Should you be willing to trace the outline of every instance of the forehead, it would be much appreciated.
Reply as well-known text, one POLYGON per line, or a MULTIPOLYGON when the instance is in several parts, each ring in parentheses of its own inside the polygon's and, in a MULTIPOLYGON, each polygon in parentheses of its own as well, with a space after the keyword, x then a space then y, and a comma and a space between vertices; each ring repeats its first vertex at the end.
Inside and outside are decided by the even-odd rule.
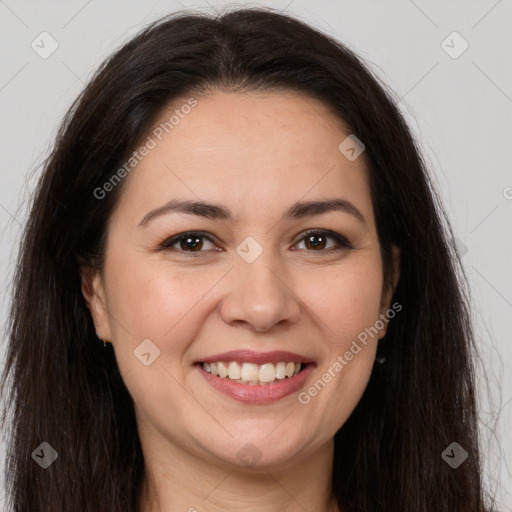
POLYGON ((130 174, 121 202, 128 201, 142 203, 149 208, 174 198, 201 199, 229 204, 236 213, 256 211, 261 215, 272 205, 290 204, 302 198, 306 200, 339 196, 358 201, 361 210, 371 209, 367 174, 362 156, 351 161, 337 148, 349 134, 342 121, 321 102, 299 93, 284 91, 233 93, 219 91, 206 96, 188 97, 175 101, 163 111, 148 134, 154 144, 130 174))

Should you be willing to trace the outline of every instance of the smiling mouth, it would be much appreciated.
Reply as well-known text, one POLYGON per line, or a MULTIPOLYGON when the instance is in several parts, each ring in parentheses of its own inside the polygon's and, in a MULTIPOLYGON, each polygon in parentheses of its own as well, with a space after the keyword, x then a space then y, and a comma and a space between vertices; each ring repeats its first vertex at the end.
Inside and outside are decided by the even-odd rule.
POLYGON ((205 372, 222 379, 226 379, 233 382, 250 386, 265 386, 294 377, 303 371, 310 364, 284 361, 275 364, 271 363, 258 364, 246 362, 242 363, 234 361, 226 362, 218 361, 220 362, 206 362, 198 363, 205 372))

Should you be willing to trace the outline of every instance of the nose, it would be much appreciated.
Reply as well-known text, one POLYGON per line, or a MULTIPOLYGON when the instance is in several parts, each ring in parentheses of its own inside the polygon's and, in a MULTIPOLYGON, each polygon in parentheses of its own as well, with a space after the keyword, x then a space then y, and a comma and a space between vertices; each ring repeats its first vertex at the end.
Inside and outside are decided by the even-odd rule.
POLYGON ((231 325, 245 324, 255 331, 265 331, 280 323, 295 323, 299 320, 301 311, 300 302, 293 289, 293 285, 282 270, 274 265, 270 266, 270 258, 265 258, 261 255, 255 262, 248 263, 241 259, 235 263, 236 267, 231 273, 229 287, 223 299, 220 311, 221 316, 226 323, 231 325))

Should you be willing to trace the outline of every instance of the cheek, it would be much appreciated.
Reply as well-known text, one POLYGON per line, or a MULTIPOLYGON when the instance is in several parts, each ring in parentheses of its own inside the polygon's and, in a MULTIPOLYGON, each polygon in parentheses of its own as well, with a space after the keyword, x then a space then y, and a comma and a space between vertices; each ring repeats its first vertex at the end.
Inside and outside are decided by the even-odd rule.
MULTIPOLYGON (((207 301, 200 301, 219 278, 204 272, 200 275, 195 271, 182 272, 161 261, 150 261, 135 255, 124 254, 121 258, 113 254, 107 270, 110 286, 108 290, 111 324, 114 335, 113 343, 117 362, 126 385, 136 404, 138 410, 152 417, 162 416, 162 404, 174 404, 181 410, 193 409, 193 404, 186 400, 188 393, 183 393, 182 386, 187 369, 181 366, 181 361, 188 347, 194 339, 204 319, 198 319, 207 301), (144 355, 149 354, 144 363, 144 355)), ((174 425, 174 419, 167 418, 169 425, 174 425)))
POLYGON ((375 326, 379 319, 382 283, 382 273, 376 259, 372 258, 364 264, 359 261, 339 267, 335 272, 331 271, 322 276, 318 273, 307 277, 303 282, 301 294, 310 309, 314 312, 322 333, 324 356, 317 377, 299 398, 301 403, 315 411, 312 415, 321 418, 324 425, 329 427, 333 433, 346 421, 359 401, 366 387, 372 371, 378 339, 375 326))
POLYGON ((135 339, 153 338, 160 341, 174 333, 178 334, 187 323, 186 317, 193 314, 194 306, 215 282, 214 276, 204 272, 200 275, 189 270, 184 272, 158 261, 153 262, 138 258, 126 258, 113 260, 110 277, 111 287, 109 294, 113 299, 109 305, 113 317, 118 321, 117 330, 120 339, 125 338, 127 333, 135 339))
POLYGON ((321 322, 321 328, 332 349, 341 350, 367 328, 374 325, 379 318, 382 286, 382 273, 379 265, 373 263, 374 258, 370 258, 366 261, 361 262, 355 260, 339 267, 335 270, 327 268, 322 272, 312 272, 306 277, 301 280, 302 284, 298 294, 315 314, 321 322))

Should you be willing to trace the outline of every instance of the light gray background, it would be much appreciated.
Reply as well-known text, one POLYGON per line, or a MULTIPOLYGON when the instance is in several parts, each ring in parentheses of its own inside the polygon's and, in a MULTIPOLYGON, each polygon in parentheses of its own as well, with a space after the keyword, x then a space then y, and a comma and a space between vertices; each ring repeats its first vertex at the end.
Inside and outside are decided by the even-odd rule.
MULTIPOLYGON (((478 335, 482 359, 478 366, 481 395, 481 429, 487 481, 491 491, 497 493, 502 510, 512 511, 512 344, 509 339, 512 326, 511 216, 512 202, 511 144, 512 140, 512 30, 512 0, 429 2, 425 0, 381 1, 284 1, 241 3, 236 5, 267 5, 294 14, 343 41, 358 53, 401 99, 400 105, 418 138, 443 199, 464 255, 463 262, 469 278, 474 299, 474 320, 478 335), (450 58, 440 43, 456 30, 470 45, 457 59, 450 58), (488 374, 488 381, 483 379, 483 369, 488 374)), ((222 9, 231 4, 214 0, 193 2, 153 1, 0 1, 0 74, 1 142, 0 195, 1 321, 5 325, 16 245, 25 217, 27 201, 62 116, 95 68, 119 45, 156 17, 182 8, 222 9), (48 59, 43 59, 32 50, 31 43, 42 31, 48 31, 60 46, 48 59)), ((0 350, 0 362, 4 359, 5 333, 0 350)), ((458 41, 446 43, 460 49, 458 41)), ((5 457, 0 449, 1 463, 5 457)))

